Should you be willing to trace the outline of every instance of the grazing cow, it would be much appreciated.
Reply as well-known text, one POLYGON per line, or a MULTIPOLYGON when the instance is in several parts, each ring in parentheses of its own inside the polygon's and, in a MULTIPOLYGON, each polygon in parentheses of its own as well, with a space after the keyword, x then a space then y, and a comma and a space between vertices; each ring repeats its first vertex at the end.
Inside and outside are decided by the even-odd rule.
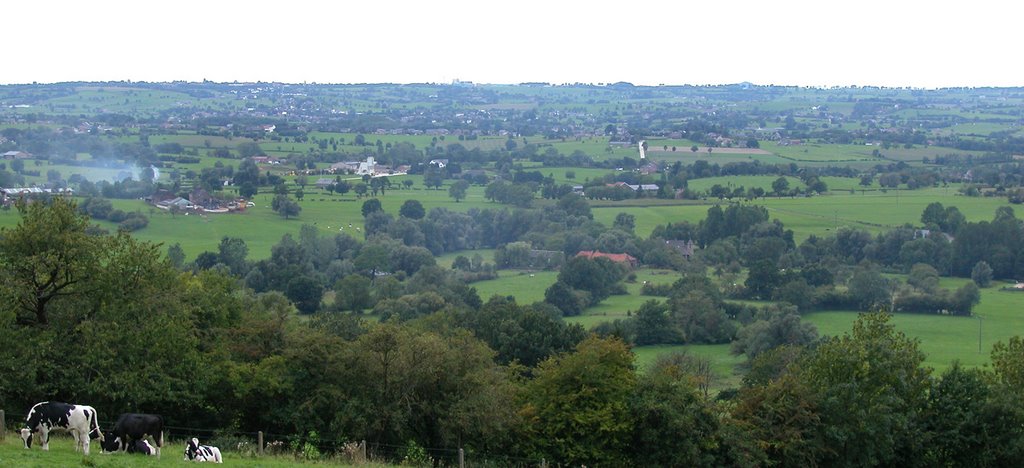
POLYGON ((44 451, 48 450, 49 432, 55 430, 65 430, 71 433, 75 441, 76 452, 81 447, 85 455, 89 454, 90 440, 96 438, 103 442, 103 435, 98 425, 96 410, 90 406, 78 405, 56 402, 40 402, 31 408, 26 417, 26 427, 21 430, 21 436, 27 450, 31 447, 33 435, 38 432, 41 446, 44 451))
POLYGON ((106 433, 106 440, 102 445, 104 451, 109 452, 121 451, 132 448, 135 441, 147 441, 151 437, 156 448, 156 455, 160 456, 160 450, 163 445, 164 420, 160 415, 129 413, 123 413, 119 417, 112 431, 106 433))
POLYGON ((185 461, 223 463, 221 453, 217 447, 202 445, 200 445, 197 438, 191 438, 188 442, 185 449, 185 461))

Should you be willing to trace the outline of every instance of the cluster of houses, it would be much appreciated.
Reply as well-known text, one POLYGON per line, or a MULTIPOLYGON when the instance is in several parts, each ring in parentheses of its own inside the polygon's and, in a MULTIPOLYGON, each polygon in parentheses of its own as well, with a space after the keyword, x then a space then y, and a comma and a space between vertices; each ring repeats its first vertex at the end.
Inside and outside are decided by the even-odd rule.
POLYGON ((409 170, 409 166, 404 166, 394 167, 378 164, 373 156, 368 156, 365 161, 352 161, 340 162, 332 164, 329 169, 329 173, 349 173, 359 175, 368 175, 372 176, 385 175, 393 175, 404 174, 409 170))
MULTIPOLYGON (((616 182, 614 183, 605 184, 606 187, 627 187, 635 192, 653 194, 657 193, 661 187, 656 184, 629 184, 625 182, 616 182)), ((574 185, 572 188, 573 193, 580 195, 585 195, 585 187, 582 185, 574 185)))
MULTIPOLYGON (((576 256, 590 259, 599 258, 606 258, 614 262, 627 266, 631 269, 639 268, 639 260, 631 255, 624 253, 607 253, 594 250, 584 250, 577 253, 576 256)), ((692 240, 666 240, 665 244, 678 252, 687 260, 691 259, 698 247, 692 240)))
POLYGON ((243 211, 248 207, 254 206, 254 202, 239 199, 228 201, 221 200, 212 196, 204 189, 197 187, 190 192, 188 198, 178 196, 167 190, 159 190, 147 198, 148 202, 161 209, 184 212, 223 213, 243 211))
POLYGON ((12 188, 0 188, 0 205, 4 206, 8 206, 18 200, 23 198, 28 199, 35 197, 41 197, 47 195, 65 195, 70 196, 74 194, 74 190, 68 187, 62 188, 23 187, 16 187, 12 188))

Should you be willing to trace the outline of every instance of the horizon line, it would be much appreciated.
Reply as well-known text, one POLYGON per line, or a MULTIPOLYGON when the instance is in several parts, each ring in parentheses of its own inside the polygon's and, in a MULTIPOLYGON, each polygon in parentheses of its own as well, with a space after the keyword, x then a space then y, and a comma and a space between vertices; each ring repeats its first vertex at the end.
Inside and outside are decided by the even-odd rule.
POLYGON ((480 82, 456 79, 445 81, 364 81, 342 82, 263 80, 238 80, 222 81, 205 79, 199 80, 144 80, 123 79, 119 80, 70 80, 19 82, 0 82, 0 86, 37 86, 75 84, 207 84, 227 85, 266 84, 312 86, 406 85, 447 86, 539 86, 560 87, 583 86, 603 87, 624 86, 650 88, 744 86, 762 88, 769 88, 836 89, 871 89, 930 90, 955 89, 1011 89, 1024 88, 1024 84, 1016 85, 956 85, 934 86, 894 85, 860 84, 832 85, 783 84, 760 84, 749 81, 706 83, 699 84, 691 83, 675 83, 639 84, 623 80, 611 82, 554 82, 541 80, 512 82, 480 82))

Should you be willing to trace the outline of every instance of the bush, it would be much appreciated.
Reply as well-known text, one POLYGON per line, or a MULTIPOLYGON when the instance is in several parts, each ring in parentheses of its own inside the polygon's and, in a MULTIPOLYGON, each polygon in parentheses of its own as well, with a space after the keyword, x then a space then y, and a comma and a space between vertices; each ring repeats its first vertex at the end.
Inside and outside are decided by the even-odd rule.
POLYGON ((641 286, 641 295, 667 297, 672 293, 672 284, 657 284, 646 282, 641 286))
POLYGON ((107 219, 112 222, 119 223, 127 219, 127 213, 122 210, 118 209, 113 209, 109 214, 107 219))
POLYGON ((252 457, 257 455, 257 444, 249 438, 229 433, 222 433, 220 434, 215 434, 206 444, 218 447, 225 452, 229 451, 236 452, 243 456, 252 457))
POLYGON ((131 216, 125 219, 119 223, 119 229, 131 232, 139 230, 145 228, 148 224, 148 220, 145 216, 140 214, 136 214, 136 216, 131 216))

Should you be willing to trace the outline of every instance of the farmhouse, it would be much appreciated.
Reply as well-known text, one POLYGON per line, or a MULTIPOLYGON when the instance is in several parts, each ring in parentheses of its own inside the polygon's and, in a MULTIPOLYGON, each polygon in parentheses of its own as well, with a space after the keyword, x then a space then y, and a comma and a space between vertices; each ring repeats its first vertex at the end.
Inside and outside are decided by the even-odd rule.
POLYGON ((314 185, 318 188, 323 189, 335 183, 335 180, 330 178, 318 178, 314 185))
POLYGON ((648 175, 658 173, 660 169, 658 163, 652 161, 640 167, 638 170, 639 174, 648 175))
POLYGON ((160 208, 165 209, 171 209, 171 207, 176 207, 182 211, 195 209, 195 206, 189 200, 179 197, 174 197, 176 198, 167 199, 156 202, 155 205, 160 208))
POLYGON ((189 194, 189 200, 196 208, 200 208, 212 210, 221 208, 218 200, 213 197, 204 189, 197 187, 189 194))
POLYGON ((562 251, 542 250, 538 250, 534 249, 529 251, 529 268, 538 268, 551 269, 560 267, 564 262, 565 255, 562 251))
POLYGON ((576 257, 583 257, 591 259, 598 258, 606 258, 614 262, 626 265, 631 268, 635 268, 639 266, 638 260, 634 257, 628 254, 623 253, 619 254, 605 253, 598 251, 593 251, 585 250, 577 253, 576 257))
POLYGON ((679 252, 682 256, 688 260, 693 256, 697 245, 691 240, 684 241, 680 240, 666 240, 665 244, 669 247, 679 252))
POLYGON ((359 166, 359 162, 337 162, 339 163, 334 163, 329 167, 329 172, 333 173, 340 172, 355 172, 359 166))
POLYGON ((32 157, 31 153, 20 151, 8 151, 3 154, 3 159, 28 159, 32 157))
POLYGON ((274 157, 266 156, 253 156, 249 159, 251 159, 258 164, 281 164, 281 162, 278 158, 274 157))

